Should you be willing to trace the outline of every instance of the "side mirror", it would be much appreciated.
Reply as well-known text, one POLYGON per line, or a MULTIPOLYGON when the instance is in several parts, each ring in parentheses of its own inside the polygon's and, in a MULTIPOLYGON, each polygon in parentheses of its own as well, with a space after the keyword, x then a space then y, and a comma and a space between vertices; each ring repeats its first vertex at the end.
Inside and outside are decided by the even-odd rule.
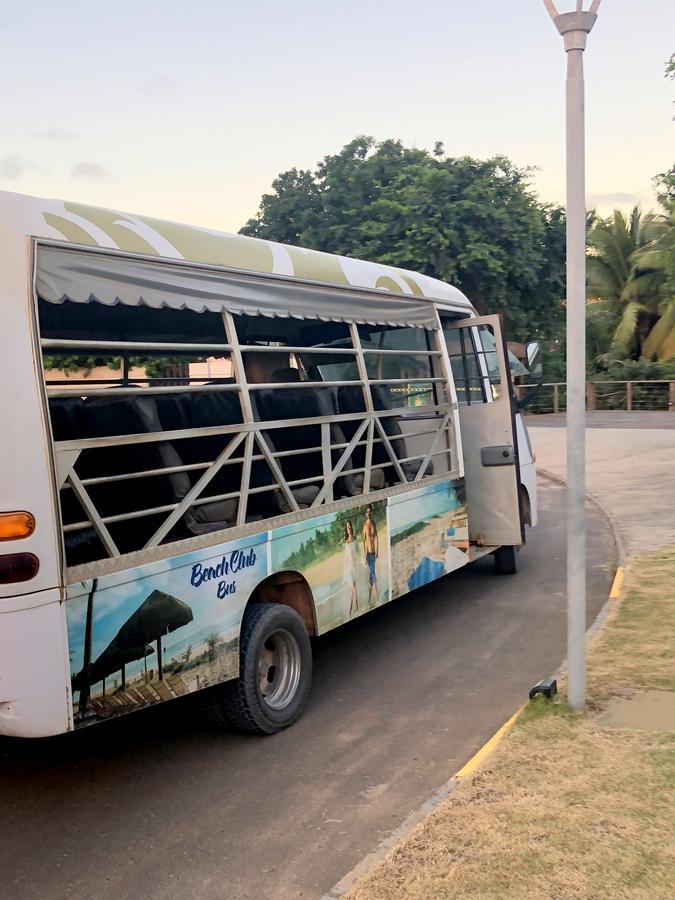
POLYGON ((534 382, 539 383, 543 380, 543 372, 542 359, 543 355, 540 342, 536 341, 532 341, 525 344, 526 365, 531 377, 534 382))

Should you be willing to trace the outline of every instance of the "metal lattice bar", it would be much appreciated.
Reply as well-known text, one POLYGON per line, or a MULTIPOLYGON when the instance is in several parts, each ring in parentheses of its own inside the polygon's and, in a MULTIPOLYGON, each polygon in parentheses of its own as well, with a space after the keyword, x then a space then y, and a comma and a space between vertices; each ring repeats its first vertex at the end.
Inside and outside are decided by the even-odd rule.
MULTIPOLYGON (((351 422, 364 413, 351 413, 334 416, 321 416, 290 420, 271 420, 267 422, 254 421, 221 426, 210 426, 195 428, 164 431, 148 432, 126 435, 79 439, 68 441, 57 441, 54 445, 57 450, 81 450, 128 445, 140 443, 151 443, 159 441, 174 441, 192 438, 224 435, 241 431, 266 431, 303 425, 316 425, 326 422, 330 423, 351 422)), ((375 410, 372 414, 375 418, 401 417, 401 409, 375 410)), ((447 404, 438 407, 429 405, 415 407, 416 416, 426 410, 430 413, 444 412, 447 408, 447 404)))
POLYGON ((236 393, 241 407, 241 423, 55 442, 56 451, 86 450, 187 440, 218 436, 231 439, 214 461, 80 480, 75 474, 65 485, 74 492, 89 519, 63 527, 67 533, 93 525, 110 557, 120 553, 106 526, 166 513, 166 517, 143 547, 147 549, 160 545, 183 515, 193 507, 239 498, 235 521, 219 523, 219 529, 245 525, 249 495, 280 492, 292 513, 301 511, 294 490, 310 484, 320 487, 311 507, 334 503, 334 487, 339 479, 363 473, 362 496, 370 493, 372 471, 393 469, 400 486, 409 483, 401 465, 419 462, 414 480, 422 480, 432 458, 452 454, 450 420, 453 412, 448 402, 438 402, 436 386, 447 381, 447 352, 443 341, 437 338, 437 349, 403 351, 362 347, 357 325, 349 324, 353 347, 316 346, 312 347, 240 345, 233 316, 226 312, 222 314, 226 343, 79 341, 43 339, 44 350, 74 350, 86 347, 89 351, 116 352, 125 360, 135 352, 197 354, 228 353, 234 378, 233 384, 211 383, 210 378, 183 377, 180 384, 161 384, 162 379, 139 378, 142 387, 128 387, 128 364, 121 379, 102 379, 68 390, 47 388, 49 398, 81 397, 95 386, 114 385, 104 391, 107 397, 149 397, 162 394, 210 392, 236 393), (256 421, 253 404, 254 392, 302 388, 309 390, 359 385, 363 390, 364 412, 271 421, 256 421), (202 472, 194 485, 179 502, 102 517, 95 508, 85 486, 163 475, 171 475, 180 472, 202 472), (349 380, 250 383, 247 378, 243 354, 254 353, 339 356, 356 362, 359 377, 349 380), (429 360, 430 376, 369 379, 366 358, 399 357, 403 354, 429 360), (408 396, 434 393, 434 403, 424 403, 406 416, 406 407, 375 410, 370 385, 383 385, 408 396), (320 427, 321 446, 276 452, 272 442, 276 430, 311 425, 320 427), (322 474, 288 481, 280 465, 284 458, 321 452, 322 474), (212 496, 202 496, 216 474, 227 465, 242 465, 238 490, 212 496), (396 454, 394 440, 404 449, 406 439, 433 435, 426 452, 400 457, 396 454), (265 462, 275 482, 254 487, 249 484, 253 462, 265 462), (420 421, 419 429, 389 436, 383 426, 387 419, 420 421), (351 440, 332 441, 332 426, 343 422, 357 425, 351 440), (372 464, 374 444, 384 446, 389 462, 372 464), (365 449, 364 466, 353 466, 351 457, 357 447, 365 449), (440 358, 445 377, 437 376, 433 359, 440 358), (449 447, 438 449, 439 442, 446 438, 449 447), (233 456, 243 443, 243 454, 233 456))
POLYGON ((230 457, 244 439, 244 433, 233 437, 226 447, 218 456, 176 507, 172 513, 145 544, 144 549, 154 546, 160 543, 180 518, 188 511, 194 500, 198 498, 203 490, 218 472, 223 462, 230 457))

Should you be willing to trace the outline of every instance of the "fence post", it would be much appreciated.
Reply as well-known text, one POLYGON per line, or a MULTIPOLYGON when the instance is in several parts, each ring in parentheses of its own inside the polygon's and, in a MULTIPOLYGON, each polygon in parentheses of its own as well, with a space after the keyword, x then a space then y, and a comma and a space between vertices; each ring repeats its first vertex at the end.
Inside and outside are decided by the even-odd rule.
POLYGON ((586 401, 586 405, 588 410, 596 410, 596 385, 592 382, 587 382, 586 401))
POLYGON ((675 381, 669 381, 668 405, 668 409, 672 411, 675 409, 675 381))
POLYGON ((559 414, 559 387, 558 383, 553 383, 553 410, 554 414, 559 414))
POLYGON ((632 411, 632 381, 627 381, 626 384, 626 393, 627 411, 632 411))

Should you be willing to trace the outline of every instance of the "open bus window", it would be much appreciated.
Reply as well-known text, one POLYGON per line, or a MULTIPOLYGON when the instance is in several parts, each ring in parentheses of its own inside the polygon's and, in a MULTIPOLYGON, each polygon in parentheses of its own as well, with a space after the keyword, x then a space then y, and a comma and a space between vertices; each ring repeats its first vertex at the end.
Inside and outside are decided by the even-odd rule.
POLYGON ((392 407, 414 408, 428 406, 444 401, 445 386, 439 363, 433 353, 433 336, 423 328, 383 326, 359 326, 359 336, 365 353, 366 371, 371 383, 379 384, 382 390, 388 394, 392 407))
POLYGON ((476 340, 475 329, 444 327, 444 334, 452 371, 458 403, 462 405, 473 405, 487 402, 485 371, 481 366, 476 340))

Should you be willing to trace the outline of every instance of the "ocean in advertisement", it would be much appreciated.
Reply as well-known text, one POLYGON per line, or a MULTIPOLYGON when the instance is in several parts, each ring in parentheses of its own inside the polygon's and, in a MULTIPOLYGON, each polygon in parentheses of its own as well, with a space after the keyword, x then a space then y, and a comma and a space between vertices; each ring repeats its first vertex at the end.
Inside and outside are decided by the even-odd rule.
POLYGON ((391 533, 392 570, 391 575, 392 597, 398 597, 462 566, 468 561, 469 540, 464 481, 438 483, 425 486, 416 491, 390 498, 389 511, 389 522, 391 533))

